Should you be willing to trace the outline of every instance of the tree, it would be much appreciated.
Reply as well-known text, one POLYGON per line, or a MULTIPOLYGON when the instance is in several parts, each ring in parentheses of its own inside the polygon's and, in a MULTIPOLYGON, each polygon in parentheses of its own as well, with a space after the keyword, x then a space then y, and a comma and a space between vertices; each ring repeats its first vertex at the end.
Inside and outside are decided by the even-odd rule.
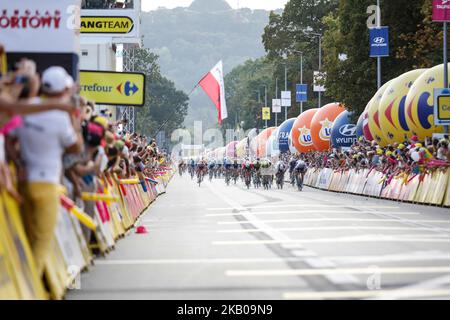
MULTIPOLYGON (((324 38, 324 68, 327 73, 326 85, 328 90, 327 95, 345 104, 348 108, 356 111, 354 115, 358 116, 364 109, 377 90, 376 83, 376 59, 369 58, 369 37, 367 8, 373 4, 373 0, 341 0, 338 11, 325 17, 323 21, 327 28, 324 38), (341 61, 338 56, 343 53, 347 55, 347 60, 341 61)), ((420 10, 425 0, 397 0, 395 1, 382 1, 382 25, 390 26, 390 41, 391 53, 390 57, 382 59, 382 83, 386 82, 420 65, 420 59, 408 49, 412 40, 412 34, 416 34, 424 17, 420 10)))

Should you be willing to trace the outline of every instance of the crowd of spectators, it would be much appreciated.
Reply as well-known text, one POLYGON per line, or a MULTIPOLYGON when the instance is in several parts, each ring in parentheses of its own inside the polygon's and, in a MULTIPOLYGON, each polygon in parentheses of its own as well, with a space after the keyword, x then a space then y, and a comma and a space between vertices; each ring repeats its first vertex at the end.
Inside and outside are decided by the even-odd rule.
POLYGON ((403 171, 417 173, 425 168, 440 167, 448 167, 450 164, 449 139, 447 135, 440 139, 427 139, 421 142, 416 136, 412 136, 409 140, 402 143, 396 143, 385 147, 381 147, 374 141, 368 141, 362 137, 349 148, 344 149, 340 148, 335 148, 328 152, 315 152, 302 155, 309 167, 316 168, 330 168, 335 170, 362 169, 374 169, 387 174, 393 174, 403 171))
MULTIPOLYGON (((170 161, 165 153, 160 150, 154 140, 135 133, 128 133, 123 129, 126 120, 115 121, 104 114, 94 103, 79 96, 79 87, 68 73, 61 67, 56 66, 48 68, 41 75, 36 72, 35 62, 25 59, 17 64, 14 71, 6 72, 4 50, 0 45, 0 192, 5 190, 20 203, 23 221, 39 274, 43 274, 45 262, 51 246, 60 206, 61 185, 65 186, 66 191, 70 198, 89 215, 93 217, 95 213, 94 203, 81 201, 82 192, 98 193, 102 191, 103 186, 101 181, 107 179, 126 179, 138 177, 143 180, 168 165, 170 161)), ((88 228, 83 228, 87 243, 94 240, 88 228)))

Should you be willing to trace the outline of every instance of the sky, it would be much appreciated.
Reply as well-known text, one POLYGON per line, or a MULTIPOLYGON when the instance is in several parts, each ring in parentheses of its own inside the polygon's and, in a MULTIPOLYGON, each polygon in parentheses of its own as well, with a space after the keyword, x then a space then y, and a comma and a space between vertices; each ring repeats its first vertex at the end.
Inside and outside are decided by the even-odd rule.
MULTIPOLYGON (((289 0, 226 0, 230 5, 231 7, 236 8, 238 7, 238 3, 240 8, 244 8, 273 10, 275 9, 284 8, 284 6, 289 0)), ((159 7, 173 8, 178 7, 187 7, 191 4, 193 0, 142 0, 142 10, 145 11, 155 10, 159 7)))

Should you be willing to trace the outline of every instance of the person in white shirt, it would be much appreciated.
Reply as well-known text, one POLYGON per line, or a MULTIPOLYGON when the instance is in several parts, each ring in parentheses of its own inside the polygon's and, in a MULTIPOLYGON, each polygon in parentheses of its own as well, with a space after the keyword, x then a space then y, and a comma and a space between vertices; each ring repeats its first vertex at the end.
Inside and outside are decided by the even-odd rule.
MULTIPOLYGON (((82 145, 82 140, 79 123, 66 112, 55 110, 23 116, 23 126, 17 129, 15 133, 19 141, 21 157, 26 169, 26 182, 24 188, 25 207, 24 214, 24 223, 33 253, 38 274, 42 276, 48 256, 50 251, 60 205, 60 183, 63 169, 62 158, 64 153, 75 153, 80 152, 82 145)), ((41 101, 56 103, 67 103, 71 95, 71 89, 73 85, 73 80, 62 67, 51 67, 42 74, 42 87, 43 97, 35 100, 37 109, 41 101)))

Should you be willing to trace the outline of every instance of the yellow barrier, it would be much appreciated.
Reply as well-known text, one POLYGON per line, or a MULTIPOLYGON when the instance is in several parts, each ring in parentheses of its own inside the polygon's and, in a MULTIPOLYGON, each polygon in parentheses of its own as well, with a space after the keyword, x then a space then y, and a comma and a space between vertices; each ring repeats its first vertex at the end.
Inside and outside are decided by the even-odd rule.
POLYGON ((119 180, 113 176, 99 181, 102 189, 97 193, 83 193, 81 200, 95 202, 95 213, 93 217, 88 216, 79 205, 68 201, 61 208, 51 252, 48 259, 45 263, 45 274, 50 295, 45 294, 43 283, 36 273, 31 250, 23 228, 18 205, 6 192, 0 193, 0 299, 62 299, 74 280, 92 261, 92 254, 85 239, 80 222, 89 228, 93 233, 96 243, 91 249, 97 249, 104 255, 114 248, 117 239, 125 235, 126 231, 133 227, 139 217, 154 200, 161 194, 165 192, 165 188, 174 174, 170 172, 156 178, 158 186, 151 182, 134 179, 119 180))
POLYGON ((358 171, 351 169, 347 171, 330 173, 329 169, 310 169, 305 176, 305 184, 312 187, 335 192, 341 192, 382 198, 392 200, 450 207, 450 168, 444 169, 438 169, 418 175, 401 173, 389 180, 383 173, 374 170, 370 171, 366 169, 358 171))

